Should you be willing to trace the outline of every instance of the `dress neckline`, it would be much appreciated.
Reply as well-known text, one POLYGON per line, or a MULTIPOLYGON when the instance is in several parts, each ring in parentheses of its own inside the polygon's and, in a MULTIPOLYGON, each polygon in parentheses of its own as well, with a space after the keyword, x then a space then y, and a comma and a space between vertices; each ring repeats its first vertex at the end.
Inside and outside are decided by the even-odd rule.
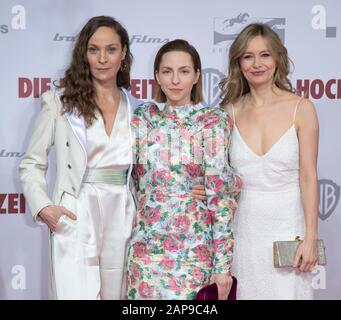
POLYGON ((295 125, 293 124, 284 132, 276 142, 271 145, 271 146, 264 154, 260 155, 253 150, 246 142, 243 138, 235 122, 234 124, 234 128, 237 133, 238 136, 242 143, 245 147, 247 149, 255 156, 258 158, 264 158, 272 152, 275 147, 290 133, 288 132, 294 131, 296 140, 297 142, 297 135, 295 125))
POLYGON ((100 122, 103 128, 102 129, 104 132, 105 136, 109 139, 111 139, 112 136, 114 131, 117 126, 117 119, 119 115, 120 111, 125 100, 125 98, 122 91, 120 89, 120 98, 116 112, 115 118, 111 129, 110 134, 108 134, 105 128, 104 118, 103 117, 99 111, 100 110, 97 110, 98 116, 101 119, 100 122))

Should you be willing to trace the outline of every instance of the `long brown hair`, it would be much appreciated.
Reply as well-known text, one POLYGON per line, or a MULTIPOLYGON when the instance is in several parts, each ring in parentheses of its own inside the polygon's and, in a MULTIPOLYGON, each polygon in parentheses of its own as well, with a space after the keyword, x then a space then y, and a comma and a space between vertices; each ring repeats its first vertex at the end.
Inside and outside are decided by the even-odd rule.
POLYGON ((220 82, 220 88, 222 92, 223 99, 219 105, 224 106, 230 103, 234 103, 242 96, 250 91, 250 87, 241 70, 240 65, 240 59, 245 51, 250 40, 259 35, 263 37, 267 43, 268 47, 276 62, 276 68, 273 81, 277 87, 283 90, 291 92, 295 92, 289 79, 288 80, 288 75, 290 72, 290 63, 291 61, 288 56, 287 50, 276 33, 270 27, 265 24, 258 23, 254 23, 247 26, 241 31, 232 44, 229 51, 229 69, 227 77, 220 82))
POLYGON ((87 57, 87 46, 89 40, 99 27, 108 27, 112 29, 119 35, 122 48, 126 48, 126 53, 124 61, 122 61, 122 66, 117 75, 117 86, 130 89, 130 72, 132 61, 132 56, 129 45, 129 37, 125 28, 117 21, 114 18, 106 16, 97 16, 90 19, 84 26, 78 36, 73 50, 72 59, 70 65, 66 71, 64 77, 61 81, 60 87, 64 89, 61 99, 63 103, 63 113, 76 111, 79 116, 83 116, 88 127, 96 119, 95 110, 99 109, 95 99, 95 91, 92 80, 89 63, 87 57))
POLYGON ((176 39, 163 45, 159 50, 156 55, 154 63, 154 77, 155 81, 154 88, 154 94, 153 99, 158 102, 166 102, 167 100, 166 95, 165 95, 157 81, 157 77, 156 76, 159 71, 160 65, 163 55, 169 52, 176 51, 180 51, 188 53, 191 57, 193 65, 195 72, 199 72, 199 78, 196 84, 194 84, 191 93, 191 100, 195 105, 203 100, 202 87, 202 75, 201 62, 200 57, 196 49, 185 40, 181 39, 176 39))

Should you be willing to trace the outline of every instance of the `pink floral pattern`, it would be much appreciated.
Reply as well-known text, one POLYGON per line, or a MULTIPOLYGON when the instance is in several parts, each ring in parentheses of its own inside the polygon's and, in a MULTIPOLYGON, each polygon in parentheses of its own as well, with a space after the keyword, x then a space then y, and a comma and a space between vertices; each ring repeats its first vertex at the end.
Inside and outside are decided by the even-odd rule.
POLYGON ((145 103, 136 109, 132 122, 136 137, 136 163, 133 174, 138 192, 138 208, 133 227, 132 235, 128 249, 128 299, 194 299, 197 291, 202 287, 208 284, 212 273, 225 273, 229 271, 233 252, 233 236, 231 225, 241 187, 241 181, 228 164, 227 156, 232 126, 229 116, 219 108, 208 108, 200 105, 192 106, 172 107, 167 104, 162 112, 154 103, 145 103), (191 190, 194 184, 204 184, 208 198, 207 203, 191 197, 191 190))

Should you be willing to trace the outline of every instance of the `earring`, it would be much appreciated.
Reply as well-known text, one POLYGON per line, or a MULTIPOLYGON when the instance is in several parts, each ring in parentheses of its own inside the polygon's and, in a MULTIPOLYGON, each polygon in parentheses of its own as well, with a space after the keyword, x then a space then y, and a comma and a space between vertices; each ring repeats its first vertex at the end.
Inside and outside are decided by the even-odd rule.
POLYGON ((127 62, 126 64, 125 60, 122 60, 120 70, 121 68, 122 73, 123 72, 127 69, 127 62))

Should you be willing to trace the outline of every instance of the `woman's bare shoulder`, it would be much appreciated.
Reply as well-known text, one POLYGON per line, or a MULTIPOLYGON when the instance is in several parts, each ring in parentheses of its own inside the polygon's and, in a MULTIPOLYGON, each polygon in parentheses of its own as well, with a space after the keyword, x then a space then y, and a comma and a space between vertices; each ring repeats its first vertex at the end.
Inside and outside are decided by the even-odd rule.
POLYGON ((295 113, 295 122, 298 128, 299 128, 303 125, 311 124, 318 125, 316 110, 313 102, 306 98, 300 96, 294 93, 286 93, 282 98, 282 105, 286 105, 288 108, 286 112, 295 113))
POLYGON ((297 110, 297 117, 296 117, 299 123, 306 122, 314 123, 318 121, 317 119, 317 115, 315 106, 311 100, 304 98, 299 99, 299 104, 297 110))
POLYGON ((303 113, 306 112, 313 112, 315 111, 315 107, 313 103, 313 102, 308 99, 293 93, 288 93, 285 98, 286 102, 292 106, 292 107, 297 108, 297 111, 300 111, 302 108, 303 113))

